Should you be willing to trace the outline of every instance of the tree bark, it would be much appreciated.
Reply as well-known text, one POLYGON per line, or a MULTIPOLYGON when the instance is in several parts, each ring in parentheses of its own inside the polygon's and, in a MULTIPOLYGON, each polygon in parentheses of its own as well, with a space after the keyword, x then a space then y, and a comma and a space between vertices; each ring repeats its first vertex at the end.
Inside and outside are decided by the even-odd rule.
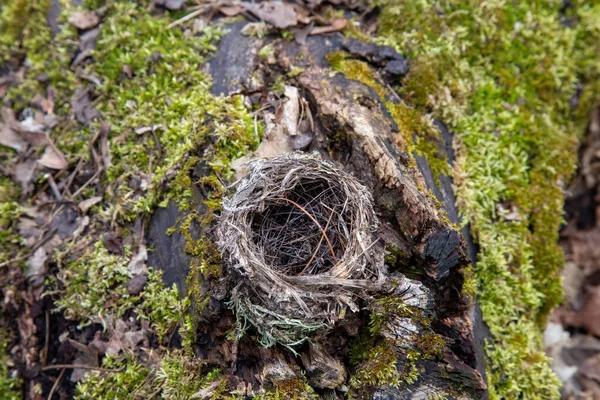
MULTIPOLYGON (((458 223, 451 178, 441 175, 437 183, 425 158, 407 153, 398 138, 402 136, 384 103, 395 99, 383 99, 370 87, 332 71, 326 57, 329 52, 351 49, 340 34, 310 36, 303 44, 270 38, 260 39, 240 34, 246 22, 239 22, 229 26, 210 65, 210 72, 213 77, 213 95, 243 94, 249 101, 268 102, 273 96, 268 85, 276 80, 297 89, 310 108, 310 144, 302 149, 339 164, 356 176, 372 193, 381 228, 380 237, 388 250, 402 255, 402 261, 388 262, 389 275, 399 283, 393 293, 399 301, 414 308, 426 316, 426 322, 394 315, 387 322, 380 335, 395 345, 399 357, 395 366, 401 372, 407 367, 412 349, 421 349, 415 365, 419 375, 416 381, 392 386, 380 381, 357 394, 361 397, 398 399, 411 398, 434 398, 443 394, 451 397, 486 398, 485 370, 482 350, 484 330, 474 302, 463 290, 464 274, 475 254, 466 229, 457 232, 454 223, 458 223), (421 339, 433 335, 443 338, 443 350, 433 358, 422 349, 421 339), (258 51, 269 42, 275 53, 267 59, 258 56, 258 51), (437 205, 428 190, 438 199, 437 205)), ((222 367, 229 375, 230 388, 250 395, 275 386, 289 378, 304 376, 319 395, 338 397, 349 388, 357 367, 348 361, 349 345, 369 323, 370 314, 377 312, 377 303, 365 303, 363 311, 346 316, 338 329, 316 337, 313 343, 298 348, 298 357, 282 347, 265 349, 248 333, 239 342, 228 340, 225 333, 233 324, 235 318, 228 306, 227 268, 219 280, 199 279, 200 292, 207 296, 209 306, 202 308, 196 348, 198 356, 222 367)), ((186 239, 179 231, 168 237, 164 232, 183 217, 173 204, 158 210, 150 222, 149 243, 155 249, 148 261, 150 266, 163 269, 166 285, 176 283, 184 294, 191 290, 185 285, 193 258, 185 252, 186 239)), ((261 147, 250 158, 296 150, 299 146, 282 129, 280 115, 266 111, 258 116, 266 121, 267 129, 261 147)), ((441 133, 440 148, 453 163, 452 136, 440 121, 435 122, 441 133)), ((202 201, 208 189, 198 185, 193 188, 200 214, 208 212, 202 201)), ((197 225, 192 230, 193 238, 212 237, 214 227, 197 225)), ((196 179, 206 174, 201 166, 194 171, 196 179)), ((380 63, 370 67, 383 71, 386 65, 380 63)))

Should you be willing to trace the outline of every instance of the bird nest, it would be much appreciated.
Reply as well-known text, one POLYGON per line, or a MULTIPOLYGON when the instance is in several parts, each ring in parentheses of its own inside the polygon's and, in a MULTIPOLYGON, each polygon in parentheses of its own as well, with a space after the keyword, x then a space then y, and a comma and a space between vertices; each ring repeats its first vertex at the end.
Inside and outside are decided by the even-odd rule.
POLYGON ((380 286, 384 279, 382 247, 374 238, 378 222, 373 210, 373 201, 369 191, 352 176, 334 164, 320 160, 316 156, 294 153, 270 159, 259 159, 248 164, 249 173, 233 185, 223 203, 223 210, 218 231, 218 245, 227 266, 237 273, 238 279, 232 293, 232 302, 241 332, 250 324, 259 332, 261 344, 267 347, 279 343, 289 347, 306 341, 314 331, 332 326, 347 310, 358 311, 357 300, 380 286))

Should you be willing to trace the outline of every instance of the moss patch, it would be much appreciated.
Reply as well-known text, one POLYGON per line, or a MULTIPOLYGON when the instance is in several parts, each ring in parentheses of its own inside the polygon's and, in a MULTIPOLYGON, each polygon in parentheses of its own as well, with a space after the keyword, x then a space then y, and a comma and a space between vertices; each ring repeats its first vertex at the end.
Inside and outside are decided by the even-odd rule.
POLYGON ((172 400, 187 399, 204 387, 218 378, 220 370, 207 370, 200 361, 192 357, 188 357, 177 351, 173 351, 162 356, 158 365, 152 366, 145 366, 129 357, 121 359, 113 356, 106 356, 103 362, 103 368, 115 370, 122 370, 122 372, 95 372, 87 373, 82 381, 78 382, 75 398, 76 400, 107 398, 115 399, 148 398, 159 396, 160 398, 172 400))
POLYGON ((16 400, 22 398, 21 387, 21 380, 15 377, 9 376, 9 368, 8 364, 9 358, 7 349, 8 341, 11 336, 8 331, 2 329, 0 332, 0 398, 8 400, 16 400))
POLYGON ((577 1, 561 16, 562 2, 548 1, 534 3, 492 1, 485 4, 460 0, 437 4, 423 1, 379 0, 381 22, 378 42, 392 46, 412 59, 412 70, 403 82, 402 95, 420 112, 428 112, 447 123, 460 141, 455 175, 460 208, 465 222, 470 222, 473 234, 480 247, 476 268, 482 314, 492 333, 487 350, 490 361, 489 385, 491 398, 558 397, 559 381, 551 372, 542 348, 541 330, 549 311, 561 301, 560 270, 564 262, 556 241, 562 217, 562 183, 572 174, 576 159, 576 139, 583 134, 588 112, 598 99, 600 65, 594 55, 600 51, 600 7, 592 2, 577 1), (498 204, 514 206, 522 220, 507 220, 499 209, 498 204), (575 93, 577 81, 584 85, 577 109, 571 110, 569 101, 575 93))

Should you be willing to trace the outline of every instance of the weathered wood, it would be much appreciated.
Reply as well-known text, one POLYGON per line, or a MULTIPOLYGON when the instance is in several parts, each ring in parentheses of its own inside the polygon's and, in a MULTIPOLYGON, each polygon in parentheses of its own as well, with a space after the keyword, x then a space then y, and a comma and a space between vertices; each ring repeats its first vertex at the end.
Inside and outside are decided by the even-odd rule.
MULTIPOLYGON (((457 219, 450 177, 442 176, 438 187, 426 160, 416 155, 417 169, 411 162, 411 157, 395 144, 399 133, 384 104, 372 88, 333 72, 328 66, 326 54, 331 51, 357 48, 357 43, 349 46, 339 34, 309 37, 304 45, 282 41, 273 42, 275 54, 269 65, 255 54, 264 43, 261 39, 243 37, 240 32, 244 23, 237 23, 224 38, 209 69, 215 78, 214 92, 220 94, 241 93, 256 101, 269 102, 269 81, 282 76, 288 84, 296 88, 309 105, 314 128, 311 141, 305 150, 319 153, 323 159, 335 161, 352 173, 372 192, 381 224, 380 238, 388 247, 400 250, 411 267, 406 272, 402 266, 390 265, 390 280, 395 286, 388 286, 381 296, 391 294, 403 304, 414 308, 427 317, 427 323, 400 316, 389 319, 380 334, 393 343, 399 354, 397 366, 401 370, 407 363, 408 354, 419 346, 419 339, 432 333, 444 337, 445 345, 438 359, 424 357, 415 364, 422 372, 416 382, 392 387, 382 384, 371 386, 368 392, 374 399, 425 398, 441 391, 452 395, 479 398, 485 395, 484 371, 480 340, 475 340, 471 315, 477 315, 462 287, 464 282, 463 270, 470 265, 474 250, 450 222, 457 219), (438 208, 423 187, 428 187, 444 205, 438 208), (293 67, 305 69, 293 78, 286 75, 293 67), (252 80, 258 77, 261 85, 252 80)), ((228 370, 230 374, 230 388, 250 394, 269 388, 304 371, 309 383, 322 395, 339 395, 348 389, 348 376, 352 376, 354 367, 348 364, 348 344, 369 321, 369 313, 377 311, 376 301, 364 303, 365 311, 346 316, 335 330, 317 336, 312 344, 298 348, 299 358, 282 348, 263 349, 248 333, 237 343, 229 341, 225 334, 236 318, 226 304, 231 283, 226 269, 222 280, 202 278, 195 282, 204 286, 201 291, 212 294, 203 312, 198 330, 200 339, 196 347, 199 356, 228 370)), ((184 291, 191 258, 184 253, 185 240, 179 231, 168 237, 163 233, 183 216, 171 206, 156 213, 150 223, 149 240, 154 249, 149 259, 149 265, 164 269, 166 283, 177 283, 184 291)), ((290 145, 275 147, 286 151, 295 148, 277 114, 267 109, 262 116, 268 125, 264 140, 290 141, 290 145)), ((372 67, 386 70, 385 57, 374 61, 372 52, 361 55, 374 63, 372 67)), ((451 134, 438 122, 451 162, 451 134)), ((210 226, 193 232, 194 237, 211 236, 210 226)), ((202 187, 197 187, 198 198, 202 199, 202 187)), ((389 48, 376 50, 387 55, 389 48)))

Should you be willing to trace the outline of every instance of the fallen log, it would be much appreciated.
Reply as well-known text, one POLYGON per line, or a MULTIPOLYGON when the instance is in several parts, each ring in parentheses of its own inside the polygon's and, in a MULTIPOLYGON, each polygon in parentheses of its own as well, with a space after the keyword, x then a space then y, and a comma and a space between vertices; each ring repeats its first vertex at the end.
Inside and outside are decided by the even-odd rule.
MULTIPOLYGON (((148 243, 153 249, 147 264, 164 271, 165 284, 177 283, 182 295, 194 294, 195 303, 192 308, 198 341, 194 346, 198 357, 225 370, 230 390, 246 395, 255 395, 274 390, 306 398, 316 394, 325 397, 340 397, 345 393, 360 398, 483 398, 486 392, 485 371, 482 349, 484 333, 473 294, 464 289, 474 251, 468 244, 468 231, 459 231, 450 177, 435 176, 426 159, 410 153, 391 115, 399 99, 386 82, 389 71, 405 72, 386 66, 403 58, 395 52, 376 58, 372 54, 388 54, 390 49, 345 39, 339 34, 312 36, 302 45, 292 42, 243 36, 244 21, 231 25, 210 65, 214 94, 241 94, 259 110, 256 114, 267 126, 260 147, 252 154, 235 162, 239 179, 252 172, 247 162, 298 153, 330 164, 354 177, 372 198, 378 228, 373 234, 381 264, 382 281, 348 300, 343 307, 332 302, 330 307, 339 313, 337 320, 329 320, 323 328, 301 331, 296 341, 262 340, 267 327, 243 317, 234 301, 234 289, 244 279, 251 290, 259 285, 258 278, 234 269, 231 257, 221 260, 216 250, 218 219, 209 218, 212 211, 203 203, 211 194, 211 186, 205 183, 207 169, 200 164, 193 172, 193 211, 179 212, 174 204, 156 211, 150 222, 148 243), (334 71, 332 57, 342 51, 349 57, 363 60, 375 73, 372 85, 334 71), (191 223, 168 236, 165 232, 187 218, 191 223), (257 51, 268 44, 274 51, 268 58, 259 57, 257 51), (275 80, 283 90, 273 89, 275 80)), ((436 123, 441 132, 440 149, 452 163, 451 135, 440 121, 436 123)), ((298 304, 296 316, 287 305, 285 318, 307 318, 298 304)), ((318 290, 337 290, 331 279, 318 290)), ((275 313, 273 302, 263 313, 275 313)), ((276 284, 270 297, 277 301, 276 284)))

